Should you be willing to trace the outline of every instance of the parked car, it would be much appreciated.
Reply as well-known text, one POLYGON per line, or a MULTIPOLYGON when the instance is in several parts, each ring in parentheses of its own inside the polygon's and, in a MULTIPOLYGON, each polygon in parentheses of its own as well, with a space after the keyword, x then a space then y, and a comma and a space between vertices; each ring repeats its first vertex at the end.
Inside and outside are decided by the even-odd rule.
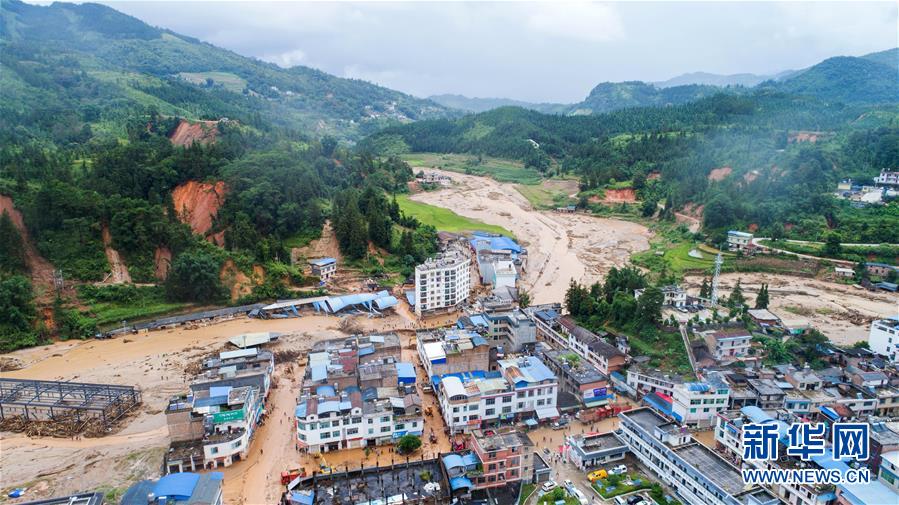
POLYGON ((627 466, 623 464, 620 464, 609 470, 608 473, 612 475, 617 475, 626 474, 627 472, 627 466))
POLYGON ((604 469, 601 469, 590 472, 587 477, 590 482, 594 482, 601 479, 608 477, 608 472, 604 469))
POLYGON ((574 492, 574 486, 571 480, 567 479, 563 482, 564 489, 565 488, 569 493, 573 494, 574 492))
POLYGON ((622 496, 618 496, 614 498, 614 503, 617 505, 627 505, 627 499, 622 496))
POLYGON ((548 492, 552 490, 557 487, 557 483, 552 480, 551 480, 544 482, 541 488, 543 492, 548 492))
POLYGON ((627 501, 628 505, 636 505, 642 503, 644 503, 645 499, 641 496, 639 495, 636 495, 629 497, 627 501))
POLYGON ((581 490, 576 488, 577 487, 572 486, 571 494, 577 499, 580 505, 588 505, 589 502, 585 494, 581 490))

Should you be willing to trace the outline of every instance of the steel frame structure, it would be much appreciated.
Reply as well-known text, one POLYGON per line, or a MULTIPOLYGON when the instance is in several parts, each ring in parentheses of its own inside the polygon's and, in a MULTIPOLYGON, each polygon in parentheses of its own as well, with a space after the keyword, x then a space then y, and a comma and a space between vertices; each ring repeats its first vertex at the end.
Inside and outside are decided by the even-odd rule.
POLYGON ((0 419, 16 416, 23 416, 28 420, 54 420, 61 416, 74 416, 75 422, 85 421, 91 418, 100 418, 104 425, 108 425, 119 418, 135 406, 141 403, 141 392, 136 388, 131 386, 22 379, 0 378, 0 419))

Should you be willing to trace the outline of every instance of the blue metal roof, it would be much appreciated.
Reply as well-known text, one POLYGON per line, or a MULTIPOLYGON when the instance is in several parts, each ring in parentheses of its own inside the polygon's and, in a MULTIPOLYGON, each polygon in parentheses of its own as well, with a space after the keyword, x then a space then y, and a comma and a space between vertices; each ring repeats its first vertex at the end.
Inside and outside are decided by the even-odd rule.
POLYGON ((703 383, 696 382, 692 383, 686 383, 688 390, 696 392, 705 392, 710 390, 710 385, 703 383))
POLYGON ((474 325, 480 326, 489 327, 489 322, 485 316, 481 314, 476 314, 469 317, 469 318, 474 325))
POLYGON ((397 298, 393 296, 387 296, 385 297, 378 298, 374 300, 375 306, 379 309, 383 309, 387 308, 392 307, 398 304, 397 298))
POLYGON ((478 335, 477 336, 473 336, 471 339, 472 344, 476 347, 488 344, 486 340, 482 337, 478 335))
POLYGON ((372 401, 377 399, 377 390, 373 387, 369 387, 362 391, 362 400, 367 402, 368 401, 372 401))
POLYGON ((194 400, 194 408, 200 407, 204 407, 220 405, 228 403, 228 396, 211 396, 204 398, 198 398, 194 400))
POLYGON ((463 459, 460 455, 456 454, 448 454, 442 458, 443 464, 447 469, 465 466, 463 459))
POLYGON ((481 463, 478 458, 473 452, 469 452, 462 456, 463 463, 467 466, 475 466, 481 463))
POLYGON ((340 405, 339 401, 333 400, 331 401, 321 401, 318 403, 317 414, 320 415, 324 413, 335 412, 340 412, 340 405))
POLYGON ((307 404, 304 400, 303 402, 297 405, 295 409, 295 417, 300 418, 305 418, 307 414, 307 404))
POLYGON ((823 414, 829 418, 833 420, 838 420, 842 417, 830 408, 826 406, 821 406, 819 410, 823 414))
POLYGON ((361 356, 366 356, 372 354, 374 354, 375 351, 374 346, 370 345, 364 345, 366 346, 361 346, 358 350, 358 354, 361 358, 361 356))
POLYGON ((413 363, 400 362, 396 362, 396 366, 398 377, 407 378, 416 378, 416 375, 413 363))
POLYGON ((327 379, 327 365, 315 365, 311 367, 311 377, 313 381, 321 381, 327 379))
POLYGON ((406 299, 410 306, 414 306, 416 301, 415 291, 413 290, 406 290, 405 293, 406 299))
POLYGON ((336 258, 326 257, 312 260, 311 259, 310 263, 317 266, 323 266, 331 264, 336 263, 336 258))
POLYGON ((178 500, 188 500, 193 494, 195 488, 200 479, 200 475, 195 473, 176 473, 161 477, 155 485, 152 492, 156 497, 160 497, 164 496, 178 500))
POLYGON ((741 408, 741 413, 749 418, 753 423, 760 424, 776 423, 778 427, 779 440, 783 441, 787 439, 789 430, 789 426, 784 422, 773 418, 757 406, 748 406, 741 408))

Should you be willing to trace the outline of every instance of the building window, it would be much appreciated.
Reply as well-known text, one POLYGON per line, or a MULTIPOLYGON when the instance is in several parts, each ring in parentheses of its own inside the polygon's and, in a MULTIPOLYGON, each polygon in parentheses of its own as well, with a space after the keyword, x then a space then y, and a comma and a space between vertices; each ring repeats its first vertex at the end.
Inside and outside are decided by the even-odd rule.
POLYGON ((495 409, 491 409, 486 409, 485 414, 485 416, 491 416, 495 414, 495 409))
POLYGON ((383 426, 380 431, 383 433, 391 431, 390 430, 390 426, 383 426))
POLYGON ((495 398, 487 398, 485 402, 486 405, 494 405, 495 403, 495 398))

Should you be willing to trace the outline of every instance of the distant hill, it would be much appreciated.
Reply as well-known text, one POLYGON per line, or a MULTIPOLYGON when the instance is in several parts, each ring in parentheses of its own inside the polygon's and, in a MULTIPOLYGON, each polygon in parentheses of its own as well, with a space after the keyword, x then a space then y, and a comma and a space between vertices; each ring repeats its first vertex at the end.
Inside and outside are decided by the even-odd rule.
POLYGON ((694 85, 677 86, 666 88, 659 88, 651 84, 640 81, 630 81, 617 83, 607 82, 597 85, 582 102, 574 105, 568 113, 578 115, 603 113, 625 108, 637 107, 677 105, 686 103, 721 92, 722 89, 714 86, 694 85))
POLYGON ((332 134, 352 140, 388 124, 448 116, 448 110, 439 104, 359 80, 340 78, 311 68, 299 66, 288 69, 237 54, 177 33, 153 27, 104 5, 55 3, 45 7, 9 0, 0 4, 0 83, 4 97, 0 111, 13 124, 24 122, 37 110, 69 110, 89 105, 93 112, 85 118, 94 130, 118 127, 100 119, 107 109, 121 111, 122 107, 152 107, 164 114, 200 119, 216 119, 225 116, 249 123, 258 115, 276 125, 301 130, 313 134, 332 134))
POLYGON ((894 69, 899 73, 899 47, 868 54, 861 57, 861 58, 878 63, 894 69))
POLYGON ((479 113, 502 107, 511 106, 520 107, 545 113, 566 113, 571 106, 568 104, 546 103, 535 103, 503 98, 487 98, 467 97, 463 95, 452 94, 437 95, 429 96, 428 99, 448 108, 469 112, 479 113))
POLYGON ((896 68, 879 63, 888 57, 890 52, 884 57, 882 52, 864 57, 834 57, 826 60, 773 85, 774 89, 781 92, 798 95, 812 96, 822 100, 852 103, 880 103, 895 102, 898 94, 897 79, 899 75, 896 68))
POLYGON ((734 86, 752 87, 767 80, 776 80, 782 76, 790 73, 793 71, 786 71, 781 73, 772 75, 761 75, 749 73, 742 73, 726 75, 703 72, 693 72, 680 75, 667 80, 653 83, 656 87, 663 88, 695 84, 698 85, 708 85, 721 87, 734 86))

